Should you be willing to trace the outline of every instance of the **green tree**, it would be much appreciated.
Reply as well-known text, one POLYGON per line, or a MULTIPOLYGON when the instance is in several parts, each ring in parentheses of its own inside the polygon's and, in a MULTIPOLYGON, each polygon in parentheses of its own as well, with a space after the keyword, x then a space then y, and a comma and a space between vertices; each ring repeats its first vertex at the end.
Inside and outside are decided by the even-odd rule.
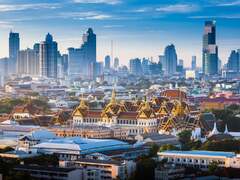
POLYGON ((171 144, 164 144, 166 145, 162 145, 159 150, 161 151, 159 152, 170 150, 179 150, 179 148, 171 144))

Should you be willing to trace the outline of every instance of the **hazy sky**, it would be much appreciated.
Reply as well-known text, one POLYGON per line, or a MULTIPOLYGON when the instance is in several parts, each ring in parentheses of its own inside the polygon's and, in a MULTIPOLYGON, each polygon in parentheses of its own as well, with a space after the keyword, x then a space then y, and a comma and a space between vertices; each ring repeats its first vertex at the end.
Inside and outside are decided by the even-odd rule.
POLYGON ((214 19, 217 21, 217 43, 219 46, 219 56, 225 63, 231 50, 240 48, 240 0, 0 0, 0 57, 8 56, 8 34, 11 28, 15 32, 19 32, 21 40, 21 49, 32 47, 33 43, 42 41, 45 37, 46 32, 50 32, 58 43, 61 52, 65 54, 67 47, 79 47, 82 42, 81 37, 88 27, 92 27, 97 36, 97 53, 98 61, 102 61, 106 54, 110 54, 111 40, 114 42, 114 56, 119 56, 121 64, 127 64, 130 58, 139 57, 152 57, 157 62, 158 55, 162 54, 166 45, 173 43, 176 47, 179 59, 184 59, 185 65, 189 66, 192 55, 197 55, 197 59, 199 66, 201 63, 201 52, 203 25, 205 20, 214 19))

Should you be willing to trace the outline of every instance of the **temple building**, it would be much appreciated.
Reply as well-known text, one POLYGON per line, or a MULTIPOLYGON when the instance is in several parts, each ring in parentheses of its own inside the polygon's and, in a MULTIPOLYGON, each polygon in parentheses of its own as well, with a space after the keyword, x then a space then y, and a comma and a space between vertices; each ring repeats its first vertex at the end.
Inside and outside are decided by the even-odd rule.
POLYGON ((195 111, 192 111, 186 101, 186 93, 178 90, 174 93, 172 89, 170 93, 166 91, 160 94, 168 96, 155 97, 148 101, 147 100, 141 101, 143 102, 135 101, 128 102, 122 101, 118 101, 116 98, 116 93, 113 89, 111 99, 109 103, 102 109, 91 109, 82 98, 80 104, 72 113, 73 125, 74 127, 88 125, 92 125, 105 126, 109 127, 118 126, 124 129, 128 129, 128 135, 133 136, 144 134, 159 132, 165 134, 169 134, 187 129, 193 129, 200 126, 199 119, 199 113, 195 111), (173 92, 174 98, 169 97, 173 92), (179 99, 176 98, 177 94, 179 94, 179 99))

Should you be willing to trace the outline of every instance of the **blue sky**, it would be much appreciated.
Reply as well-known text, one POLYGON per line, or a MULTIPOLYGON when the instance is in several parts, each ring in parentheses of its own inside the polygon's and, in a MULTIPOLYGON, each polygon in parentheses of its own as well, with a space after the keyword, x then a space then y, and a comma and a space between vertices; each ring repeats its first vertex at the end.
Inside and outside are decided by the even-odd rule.
POLYGON ((203 25, 205 20, 214 19, 217 21, 217 43, 219 46, 219 56, 225 63, 231 50, 240 48, 240 0, 0 0, 0 57, 8 56, 8 34, 10 29, 20 33, 21 39, 21 49, 32 47, 33 43, 43 40, 47 32, 52 33, 59 46, 61 52, 66 52, 67 47, 79 47, 81 43, 81 37, 88 27, 92 27, 97 35, 97 50, 98 60, 102 61, 105 55, 110 53, 111 39, 114 43, 114 56, 119 56, 121 64, 126 64, 130 58, 139 57, 152 57, 157 62, 158 55, 162 54, 166 45, 173 43, 176 47, 179 59, 184 59, 185 66, 189 66, 192 55, 197 55, 198 64, 201 65, 201 52, 203 25))

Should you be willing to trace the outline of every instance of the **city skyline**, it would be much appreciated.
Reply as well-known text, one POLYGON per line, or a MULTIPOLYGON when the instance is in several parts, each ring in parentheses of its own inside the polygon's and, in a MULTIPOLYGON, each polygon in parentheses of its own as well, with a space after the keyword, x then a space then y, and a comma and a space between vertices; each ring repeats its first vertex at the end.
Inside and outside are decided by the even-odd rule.
POLYGON ((82 34, 88 27, 92 27, 97 35, 97 61, 104 61, 104 57, 111 54, 111 40, 113 40, 113 51, 114 57, 119 57, 121 64, 128 64, 129 59, 135 58, 152 57, 157 61, 159 55, 163 54, 165 46, 174 43, 179 59, 183 59, 185 65, 190 67, 192 55, 197 55, 197 65, 201 67, 202 59, 201 57, 204 20, 215 19, 217 28, 217 41, 219 49, 219 58, 226 63, 231 51, 239 48, 240 36, 238 32, 240 28, 238 9, 240 9, 240 2, 236 1, 214 0, 210 1, 202 0, 197 2, 177 0, 173 1, 144 1, 138 2, 134 0, 129 1, 119 0, 67 0, 61 1, 57 0, 51 1, 46 0, 42 1, 33 1, 25 0, 20 3, 13 0, 8 1, 4 0, 0 0, 0 10, 1 14, 0 23, 0 36, 1 42, 0 57, 8 56, 8 34, 11 29, 15 32, 20 33, 21 45, 21 49, 25 49, 42 40, 48 32, 52 34, 54 38, 58 43, 60 51, 66 53, 68 47, 80 47, 82 34))

